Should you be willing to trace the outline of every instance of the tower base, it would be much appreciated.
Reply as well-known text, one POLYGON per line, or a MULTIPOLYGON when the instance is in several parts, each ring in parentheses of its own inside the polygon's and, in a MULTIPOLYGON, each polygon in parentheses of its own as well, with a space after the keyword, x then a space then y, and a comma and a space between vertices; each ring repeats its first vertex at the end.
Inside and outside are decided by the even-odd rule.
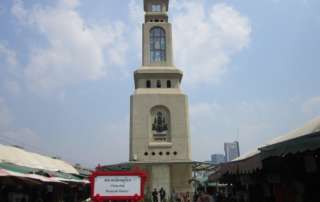
MULTIPOLYGON (((146 184, 144 192, 147 200, 152 200, 152 193, 155 188, 158 192, 162 187, 166 193, 166 201, 170 200, 173 191, 178 195, 184 195, 188 192, 191 197, 192 188, 190 182, 191 177, 192 179, 192 167, 191 163, 138 163, 138 167, 143 170, 148 174, 148 178, 146 184)), ((158 195, 159 197, 159 192, 158 195)))

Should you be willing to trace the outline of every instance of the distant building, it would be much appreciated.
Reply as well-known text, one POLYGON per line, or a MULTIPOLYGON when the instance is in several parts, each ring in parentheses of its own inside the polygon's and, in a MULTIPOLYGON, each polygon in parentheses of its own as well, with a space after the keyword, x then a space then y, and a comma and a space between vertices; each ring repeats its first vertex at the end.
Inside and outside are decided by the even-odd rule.
POLYGON ((225 157, 226 162, 232 161, 234 159, 240 156, 239 142, 237 141, 233 141, 235 142, 228 143, 224 143, 225 157))
POLYGON ((225 161, 225 155, 221 154, 212 154, 211 157, 211 163, 216 164, 224 163, 225 161))

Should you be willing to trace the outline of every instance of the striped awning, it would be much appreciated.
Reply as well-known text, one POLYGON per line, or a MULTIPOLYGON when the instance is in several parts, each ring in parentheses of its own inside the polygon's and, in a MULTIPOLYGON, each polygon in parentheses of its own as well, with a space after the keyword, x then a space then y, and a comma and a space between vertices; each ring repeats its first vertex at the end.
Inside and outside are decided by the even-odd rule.
POLYGON ((67 182, 84 183, 89 183, 89 181, 70 174, 58 172, 46 171, 35 169, 30 168, 16 165, 8 163, 0 163, 0 177, 11 177, 26 178, 36 180, 43 182, 60 183, 66 184, 67 182))

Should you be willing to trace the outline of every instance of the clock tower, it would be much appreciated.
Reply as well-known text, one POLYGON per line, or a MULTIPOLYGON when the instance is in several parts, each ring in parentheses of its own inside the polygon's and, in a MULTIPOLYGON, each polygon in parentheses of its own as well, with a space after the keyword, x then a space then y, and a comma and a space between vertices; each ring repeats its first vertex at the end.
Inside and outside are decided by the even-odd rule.
POLYGON ((149 173, 148 183, 145 191, 149 193, 156 188, 158 190, 161 188, 165 189, 168 197, 172 191, 181 192, 192 191, 188 182, 191 178, 192 171, 191 167, 189 125, 188 103, 187 96, 181 91, 182 71, 175 67, 173 62, 172 39, 172 30, 168 18, 169 0, 144 0, 145 21, 142 27, 143 31, 143 35, 142 66, 134 72, 134 77, 135 89, 130 101, 130 162, 138 164, 149 173))

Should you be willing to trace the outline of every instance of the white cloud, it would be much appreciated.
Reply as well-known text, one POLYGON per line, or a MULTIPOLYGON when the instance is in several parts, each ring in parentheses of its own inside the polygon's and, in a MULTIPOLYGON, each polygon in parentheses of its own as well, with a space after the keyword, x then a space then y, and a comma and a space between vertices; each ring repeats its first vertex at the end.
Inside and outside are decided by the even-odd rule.
POLYGON ((5 9, 3 5, 2 6, 0 2, 0 16, 5 13, 5 9))
POLYGON ((1 81, 2 86, 3 84, 4 89, 8 91, 10 94, 17 95, 20 91, 20 86, 18 82, 15 79, 19 73, 20 72, 19 67, 19 63, 18 61, 16 52, 8 47, 5 42, 0 42, 0 68, 2 64, 3 66, 3 73, 6 74, 10 75, 11 79, 2 79, 5 81, 1 81))
POLYGON ((18 82, 14 80, 6 80, 4 83, 4 87, 6 91, 10 93, 12 95, 19 95, 21 91, 21 88, 18 82))
POLYGON ((131 0, 129 4, 129 10, 130 22, 132 26, 133 24, 133 30, 135 30, 131 33, 134 33, 132 37, 133 45, 137 50, 141 50, 141 51, 138 51, 137 58, 138 56, 138 60, 142 60, 142 28, 142 24, 144 21, 144 14, 142 2, 143 1, 131 0))
POLYGON ((0 97, 0 129, 3 128, 7 128, 10 124, 12 120, 12 116, 9 109, 4 100, 0 97))
MULTIPOLYGON (((185 73, 185 82, 191 84, 198 84, 204 82, 214 82, 219 80, 221 76, 226 70, 234 54, 240 51, 247 46, 250 40, 251 28, 249 19, 241 15, 238 11, 224 3, 215 4, 208 9, 202 0, 192 0, 186 1, 176 0, 171 3, 170 13, 172 17, 170 19, 173 25, 174 58, 178 67, 183 69, 185 73)), ((143 5, 137 1, 131 0, 129 6, 129 10, 130 18, 135 25, 135 35, 137 44, 135 46, 141 48, 141 25, 144 21, 143 14, 143 5)), ((139 60, 141 57, 140 50, 139 52, 139 60)))
POLYGON ((77 145, 74 147, 70 147, 70 145, 74 144, 74 138, 70 136, 64 138, 64 142, 59 145, 59 155, 63 156, 63 158, 75 163, 79 163, 90 167, 97 166, 97 164, 103 165, 119 163, 128 161, 129 157, 129 117, 127 116, 117 120, 109 121, 102 125, 95 127, 91 134, 86 134, 80 135, 77 139, 77 145), (92 138, 92 134, 95 134, 94 138, 92 138), (84 153, 84 148, 86 149, 84 153))
POLYGON ((3 59, 5 63, 6 64, 10 66, 16 66, 18 62, 17 63, 17 59, 16 52, 8 48, 5 44, 5 43, 0 41, 0 59, 3 59))
POLYGON ((129 159, 129 116, 123 118, 112 123, 107 123, 101 131, 96 144, 98 152, 94 152, 100 154, 94 162, 101 162, 102 164, 106 164, 123 162, 127 162, 129 159), (105 153, 105 148, 108 148, 109 152, 105 153))
POLYGON ((277 102, 257 101, 251 101, 247 102, 223 103, 205 102, 195 103, 190 105, 190 113, 191 133, 193 157, 194 160, 205 160, 209 159, 210 154, 217 153, 223 153, 223 143, 239 140, 241 153, 245 153, 254 149, 272 139, 276 137, 301 126, 310 119, 310 117, 304 116, 299 109, 300 101, 294 102, 285 102, 281 103, 277 102))
POLYGON ((13 5, 11 9, 11 13, 18 19, 22 22, 26 20, 27 14, 27 12, 24 7, 24 2, 21 0, 13 0, 13 5))
MULTIPOLYGON (((88 24, 79 14, 76 9, 80 4, 78 0, 60 0, 55 6, 35 6, 29 9, 25 8, 22 0, 15 0, 11 11, 21 23, 34 28, 47 40, 48 46, 44 48, 32 46, 29 61, 25 68, 24 73, 26 85, 34 91, 49 91, 63 88, 77 83, 84 80, 97 80, 105 76, 112 67, 117 66, 118 71, 125 72, 121 68, 125 64, 129 42, 136 49, 141 49, 141 23, 143 23, 143 10, 141 2, 130 0, 129 7, 130 26, 126 26, 121 22, 114 22, 106 24, 88 24), (125 38, 124 34, 133 28, 135 33, 130 40, 125 38)), ((203 1, 178 1, 172 3, 173 29, 176 64, 184 70, 187 83, 197 84, 203 82, 217 81, 226 70, 234 54, 240 51, 249 43, 251 30, 250 21, 233 8, 223 3, 213 5, 207 10, 203 1)), ((137 54, 141 59, 141 50, 137 54)))
POLYGON ((78 6, 79 4, 79 0, 60 0, 59 5, 63 8, 65 7, 70 8, 74 8, 78 6))
POLYGON ((6 130, 1 133, 0 138, 5 141, 5 143, 12 145, 17 145, 22 147, 28 150, 35 151, 43 153, 44 151, 43 147, 39 145, 41 145, 41 139, 39 135, 29 128, 11 128, 10 130, 6 130))
POLYGON ((309 114, 307 115, 318 116, 320 115, 320 96, 315 96, 317 97, 313 97, 308 100, 304 103, 302 108, 304 113, 309 114))
POLYGON ((38 150, 39 152, 39 147, 41 140, 40 136, 34 132, 34 131, 29 128, 21 128, 15 127, 13 126, 14 122, 14 118, 12 113, 9 107, 3 98, 0 97, 0 143, 3 143, 13 145, 18 145, 26 148, 32 150, 38 150))
POLYGON ((224 3, 215 4, 207 10, 203 1, 182 1, 178 0, 173 3, 172 11, 173 15, 173 27, 174 45, 176 64, 184 70, 185 70, 186 82, 194 84, 206 82, 218 81, 220 77, 226 70, 234 54, 242 50, 250 41, 251 26, 248 18, 242 15, 236 10, 230 6, 224 3))
POLYGON ((107 72, 112 66, 124 64, 127 47, 127 43, 124 38, 125 26, 120 22, 115 22, 104 25, 98 24, 87 24, 75 9, 78 4, 77 0, 61 0, 54 6, 36 6, 32 9, 28 10, 24 7, 22 1, 15 1, 11 12, 23 23, 35 29, 47 40, 48 46, 45 48, 35 46, 30 48, 32 49, 28 63, 25 68, 24 75, 27 83, 32 90, 45 92, 58 89, 62 89, 66 86, 74 84, 84 80, 96 80, 105 76, 107 72))
POLYGON ((266 128, 266 123, 258 116, 264 111, 263 107, 256 104, 254 106, 250 106, 245 102, 234 105, 230 105, 214 103, 208 103, 204 102, 190 105, 191 134, 193 154, 193 160, 205 160, 209 159, 210 154, 217 153, 223 153, 223 142, 231 142, 235 140, 240 140, 240 150, 243 152, 255 148, 263 139, 260 135, 266 133, 262 131, 266 128))

